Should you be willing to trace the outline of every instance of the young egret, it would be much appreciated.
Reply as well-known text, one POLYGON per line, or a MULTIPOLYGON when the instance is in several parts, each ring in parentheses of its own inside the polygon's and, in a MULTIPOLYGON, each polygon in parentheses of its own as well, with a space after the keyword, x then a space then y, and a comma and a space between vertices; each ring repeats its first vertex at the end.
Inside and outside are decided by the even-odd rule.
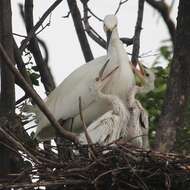
POLYGON ((150 69, 145 68, 144 73, 145 77, 143 78, 142 78, 144 85, 142 86, 138 86, 136 85, 132 87, 129 94, 128 95, 127 102, 127 106, 130 111, 130 119, 128 125, 128 127, 126 128, 128 136, 127 135, 127 140, 138 147, 145 149, 149 149, 149 142, 148 135, 149 127, 148 114, 141 104, 135 97, 136 94, 147 93, 152 90, 154 89, 154 85, 155 77, 154 72, 150 69))
MULTIPOLYGON (((74 132, 80 132, 82 123, 79 114, 78 99, 80 95, 83 101, 82 105, 84 117, 87 125, 88 125, 110 109, 110 105, 105 99, 101 99, 97 94, 95 89, 93 88, 93 84, 94 80, 98 74, 105 63, 107 63, 106 69, 104 70, 103 77, 107 76, 111 72, 116 68, 119 67, 116 72, 114 72, 109 81, 102 90, 103 93, 108 94, 113 94, 118 96, 121 100, 125 100, 129 89, 135 84, 134 74, 133 73, 128 56, 126 53, 122 43, 119 38, 117 27, 117 20, 116 16, 112 15, 107 15, 104 20, 104 30, 107 36, 108 46, 107 55, 97 58, 82 66, 77 69, 68 76, 46 99, 45 103, 48 108, 54 115, 57 120, 62 120, 67 121, 72 119, 72 128, 74 132)), ((36 138, 41 141, 48 140, 55 137, 55 132, 53 128, 44 114, 38 109, 37 115, 39 120, 39 125, 36 131, 36 138)), ((65 122, 65 126, 66 128, 69 122, 65 122)))
MULTIPOLYGON (((93 143, 98 143, 102 145, 106 145, 118 139, 127 135, 125 132, 126 132, 126 126, 129 120, 129 113, 122 101, 118 96, 111 94, 106 94, 101 91, 106 84, 109 80, 109 79, 102 80, 104 81, 99 80, 95 82, 95 87, 97 90, 98 97, 108 102, 112 107, 112 109, 105 113, 96 120, 89 125, 87 129, 87 131, 93 143)), ((79 141, 83 144, 87 144, 87 140, 84 132, 82 132, 79 136, 79 141)))
MULTIPOLYGON (((146 77, 142 78, 144 85, 141 87, 134 85, 128 94, 127 103, 127 109, 121 99, 115 95, 107 94, 101 92, 101 89, 105 86, 109 79, 101 81, 101 80, 95 82, 95 86, 99 97, 104 99, 108 101, 112 105, 112 109, 101 116, 96 120, 88 126, 87 131, 93 143, 98 143, 102 145, 106 145, 120 138, 125 141, 127 141, 133 145, 137 147, 147 149, 149 148, 148 133, 148 113, 144 109, 139 101, 134 98, 137 93, 145 93, 149 91, 147 90, 152 90, 154 85, 154 73, 150 70, 146 69, 144 72, 145 76, 146 77)), ((84 131, 79 136, 79 141, 83 144, 87 144, 87 140, 84 131)))

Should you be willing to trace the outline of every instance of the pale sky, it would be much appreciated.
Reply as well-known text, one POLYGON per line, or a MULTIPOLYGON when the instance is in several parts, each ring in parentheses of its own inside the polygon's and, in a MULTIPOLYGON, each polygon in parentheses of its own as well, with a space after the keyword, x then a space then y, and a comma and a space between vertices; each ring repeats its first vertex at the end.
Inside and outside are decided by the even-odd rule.
MULTIPOLYGON (((49 49, 49 53, 50 57, 49 64, 56 81, 56 85, 60 84, 72 71, 81 65, 85 63, 81 49, 76 35, 71 16, 68 18, 61 18, 67 14, 69 10, 67 5, 67 1, 63 1, 53 12, 51 18, 51 25, 44 30, 39 36, 46 42, 49 49)), ((144 16, 143 23, 143 29, 141 35, 141 45, 140 54, 145 53, 154 54, 161 44, 161 41, 169 38, 168 32, 162 20, 156 11, 152 9, 149 5, 145 4, 144 16)), ((137 14, 137 8, 138 0, 130 0, 125 4, 123 5, 118 14, 118 20, 119 24, 118 29, 120 37, 132 37, 134 33, 134 28, 136 20, 137 14)), ((89 6, 94 13, 103 19, 105 15, 109 14, 113 14, 118 6, 119 0, 89 0, 89 6)), ((22 19, 20 18, 17 4, 20 2, 23 4, 24 0, 12 0, 13 24, 13 32, 19 34, 26 35, 25 29, 23 26, 22 19)), ((37 22, 40 17, 55 0, 34 0, 34 8, 35 22, 37 22)), ((95 43, 89 38, 91 48, 95 58, 96 57, 106 54, 105 50, 95 43)), ((91 17, 90 21, 95 30, 105 38, 105 35, 103 30, 102 23, 91 17)), ((143 62, 147 65, 151 65, 155 57, 143 58, 143 62)), ((172 18, 176 21, 177 9, 178 1, 177 1, 172 11, 172 18)), ((43 88, 38 87, 37 89, 41 96, 44 97, 44 92, 43 88)), ((23 93, 17 87, 17 98, 23 93)), ((167 0, 170 4, 173 0, 167 0)), ((130 47, 126 51, 131 52, 130 47)), ((16 38, 18 42, 21 38, 16 38)), ((80 6, 80 1, 78 1, 80 6)))

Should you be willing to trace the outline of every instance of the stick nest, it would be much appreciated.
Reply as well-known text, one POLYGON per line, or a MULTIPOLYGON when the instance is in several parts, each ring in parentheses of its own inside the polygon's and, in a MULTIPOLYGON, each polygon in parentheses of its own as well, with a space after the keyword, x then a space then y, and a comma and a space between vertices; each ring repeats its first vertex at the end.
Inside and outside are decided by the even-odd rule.
POLYGON ((91 190, 95 189, 99 190, 116 189, 122 190, 124 189, 131 190, 135 189, 166 190, 190 189, 190 156, 185 156, 169 153, 171 154, 165 154, 157 152, 140 150, 127 144, 120 144, 116 143, 116 145, 103 146, 95 145, 92 150, 89 146, 81 146, 77 148, 73 146, 69 148, 75 149, 71 159, 64 161, 59 159, 56 153, 50 152, 46 152, 43 150, 29 150, 31 154, 35 156, 35 161, 28 155, 20 151, 19 153, 26 157, 22 171, 18 173, 8 175, 7 179, 0 183, 0 189, 12 188, 15 189, 30 189, 34 187, 53 187, 57 189, 78 190, 82 189, 91 190))

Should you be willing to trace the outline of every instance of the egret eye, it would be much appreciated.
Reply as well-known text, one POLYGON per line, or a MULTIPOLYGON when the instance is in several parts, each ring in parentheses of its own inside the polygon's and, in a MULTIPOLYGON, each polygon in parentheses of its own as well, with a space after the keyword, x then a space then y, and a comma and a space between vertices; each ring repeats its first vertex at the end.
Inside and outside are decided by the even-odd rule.
POLYGON ((96 77, 95 80, 97 82, 101 79, 98 77, 96 77))
POLYGON ((148 73, 144 74, 148 77, 150 76, 148 73))

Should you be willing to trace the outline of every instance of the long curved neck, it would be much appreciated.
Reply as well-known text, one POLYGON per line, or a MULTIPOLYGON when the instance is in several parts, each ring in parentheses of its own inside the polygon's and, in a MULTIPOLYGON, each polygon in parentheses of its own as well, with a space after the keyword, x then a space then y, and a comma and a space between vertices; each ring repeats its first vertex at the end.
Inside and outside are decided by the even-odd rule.
POLYGON ((112 32, 112 33, 108 47, 108 52, 107 50, 108 55, 110 55, 114 53, 114 52, 119 53, 119 50, 123 49, 122 44, 122 42, 120 41, 117 28, 115 28, 112 32))
POLYGON ((129 63, 129 59, 128 57, 121 41, 119 37, 117 28, 115 28, 112 32, 111 38, 109 43, 108 50, 107 52, 108 56, 112 57, 113 56, 117 58, 117 63, 121 65, 125 64, 125 66, 129 65, 130 64, 126 64, 126 61, 127 59, 129 63), (124 59, 125 61, 123 61, 124 59))
POLYGON ((119 115, 123 117, 125 114, 126 116, 127 111, 125 106, 121 100, 120 98, 115 95, 111 94, 105 94, 100 91, 102 90, 98 90, 98 94, 100 98, 107 100, 108 102, 112 104, 113 109, 114 113, 119 115))

